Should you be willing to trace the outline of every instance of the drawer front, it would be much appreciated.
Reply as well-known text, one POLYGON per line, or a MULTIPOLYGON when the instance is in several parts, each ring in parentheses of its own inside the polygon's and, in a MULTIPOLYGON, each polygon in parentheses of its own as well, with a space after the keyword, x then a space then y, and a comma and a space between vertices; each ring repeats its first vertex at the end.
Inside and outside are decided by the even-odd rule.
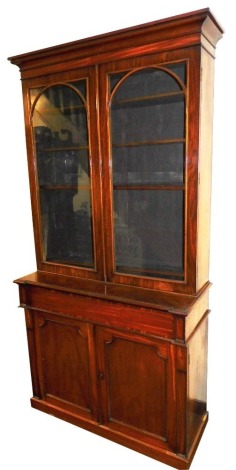
POLYGON ((20 286, 20 292, 21 306, 54 313, 83 320, 94 324, 105 325, 128 330, 143 334, 148 334, 168 339, 175 339, 175 320, 174 315, 160 310, 151 309, 115 302, 94 298, 59 290, 33 286, 20 286))

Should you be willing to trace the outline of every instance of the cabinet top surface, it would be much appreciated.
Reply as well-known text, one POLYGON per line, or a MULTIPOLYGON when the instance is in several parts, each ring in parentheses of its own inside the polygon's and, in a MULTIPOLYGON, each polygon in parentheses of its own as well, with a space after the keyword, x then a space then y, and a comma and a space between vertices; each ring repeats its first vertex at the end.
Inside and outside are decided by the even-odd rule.
MULTIPOLYGON (((18 65, 22 69, 31 68, 43 61, 50 62, 55 62, 57 57, 62 58, 66 53, 66 60, 70 60, 75 56, 84 57, 88 56, 114 52, 116 49, 137 47, 143 45, 157 44, 164 40, 182 38, 182 46, 189 45, 190 36, 193 45, 199 43, 202 34, 214 48, 216 44, 221 37, 224 31, 208 7, 203 9, 159 20, 108 33, 55 46, 14 56, 8 58, 12 64, 18 65)), ((101 58, 97 56, 97 63, 101 58)))
POLYGON ((145 296, 142 291, 142 302, 139 298, 139 288, 136 288, 134 294, 128 290, 121 295, 117 292, 109 292, 109 286, 104 283, 94 282, 92 288, 85 287, 81 279, 70 278, 63 276, 54 276, 49 273, 38 272, 36 272, 15 280, 14 282, 20 286, 31 286, 40 287, 57 291, 61 291, 99 299, 107 301, 120 302, 120 303, 160 310, 171 313, 187 316, 195 303, 199 300, 204 293, 208 291, 212 284, 209 282, 199 291, 197 295, 186 295, 170 292, 152 291, 146 292, 145 296))

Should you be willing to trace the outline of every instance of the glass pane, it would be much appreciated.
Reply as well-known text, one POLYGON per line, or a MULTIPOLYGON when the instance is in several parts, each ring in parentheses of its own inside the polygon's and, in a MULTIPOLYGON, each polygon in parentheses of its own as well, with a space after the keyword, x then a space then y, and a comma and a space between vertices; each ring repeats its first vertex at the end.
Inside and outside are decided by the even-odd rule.
POLYGON ((159 190, 114 190, 114 210, 115 244, 116 271, 136 274, 141 275, 177 279, 181 280, 183 276, 183 191, 159 190))
MULTIPOLYGON (((183 278, 184 252, 183 246, 185 163, 185 95, 180 82, 168 72, 157 68, 149 68, 125 75, 117 74, 111 75, 110 88, 114 90, 111 102, 111 153, 112 157, 115 257, 115 268, 117 272, 182 280, 183 278)), ((183 81, 185 77, 185 63, 170 65, 170 70, 183 81)))
POLYGON ((40 200, 42 219, 44 246, 46 250, 45 257, 46 261, 56 261, 62 263, 91 267, 93 266, 93 252, 91 226, 91 220, 86 209, 87 199, 87 195, 84 196, 85 200, 85 210, 82 202, 82 208, 76 211, 75 204, 76 191, 72 190, 51 190, 46 188, 40 190, 40 200))
POLYGON ((185 131, 184 124, 184 103, 183 94, 175 96, 170 95, 161 99, 155 98, 149 100, 147 99, 135 101, 127 101, 124 103, 113 102, 112 106, 112 140, 114 146, 119 146, 148 143, 150 144, 165 140, 183 139, 185 131))
POLYGON ((136 183, 143 184, 183 184, 184 180, 184 143, 175 143, 177 144, 155 145, 147 145, 128 147, 113 148, 113 180, 114 184, 132 184, 136 183))
POLYGON ((110 92, 112 92, 114 88, 118 83, 122 77, 126 75, 126 72, 122 72, 118 74, 117 73, 110 76, 110 92))
POLYGON ((178 76, 178 78, 182 81, 185 86, 186 84, 186 66, 185 62, 175 62, 177 63, 168 64, 164 66, 167 68, 171 71, 178 76))
POLYGON ((32 121, 34 132, 39 189, 44 260, 87 267, 94 267, 91 207, 91 195, 87 117, 85 99, 86 81, 84 80, 67 86, 62 84, 52 86, 44 90, 35 89, 31 91, 31 97, 34 108, 32 121))
MULTIPOLYGON (((175 81, 171 75, 158 68, 146 68, 139 71, 130 74, 122 83, 118 88, 115 95, 115 100, 121 100, 141 97, 150 96, 158 94, 165 94, 165 93, 182 91, 180 86, 176 79, 175 81)), ((113 83, 115 79, 115 76, 121 77, 120 73, 113 76, 113 83)))

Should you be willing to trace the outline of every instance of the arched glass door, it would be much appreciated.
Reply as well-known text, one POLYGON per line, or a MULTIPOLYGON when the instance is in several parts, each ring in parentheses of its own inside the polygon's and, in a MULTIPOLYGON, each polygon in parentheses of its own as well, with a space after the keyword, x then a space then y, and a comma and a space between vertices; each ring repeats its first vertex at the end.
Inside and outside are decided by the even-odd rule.
POLYGON ((89 147, 87 106, 86 97, 86 80, 81 80, 70 84, 59 83, 49 87, 31 90, 32 114, 32 122, 34 134, 34 142, 36 157, 39 196, 42 255, 43 261, 77 266, 94 269, 93 225, 92 220, 89 147))
POLYGON ((169 66, 144 68, 126 73, 110 74, 110 152, 113 182, 113 266, 114 273, 164 279, 183 280, 184 274, 184 216, 185 192, 185 63, 169 66))

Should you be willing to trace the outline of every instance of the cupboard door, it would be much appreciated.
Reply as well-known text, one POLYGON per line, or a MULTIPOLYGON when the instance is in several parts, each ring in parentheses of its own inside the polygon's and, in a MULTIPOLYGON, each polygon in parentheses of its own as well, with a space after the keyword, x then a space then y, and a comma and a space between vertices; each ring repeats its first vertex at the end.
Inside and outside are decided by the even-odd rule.
POLYGON ((90 419, 96 419, 97 411, 97 395, 94 386, 96 374, 94 369, 93 328, 86 323, 57 318, 48 314, 36 314, 35 320, 36 342, 36 346, 38 361, 39 380, 42 399, 55 406, 75 413, 90 419))
POLYGON ((112 330, 108 328, 98 328, 97 335, 99 359, 100 396, 102 407, 101 417, 102 424, 122 434, 128 434, 134 438, 141 439, 154 445, 158 439, 158 444, 166 448, 175 449, 176 443, 176 424, 171 417, 175 416, 175 402, 173 365, 171 360, 170 347, 167 343, 112 330))

